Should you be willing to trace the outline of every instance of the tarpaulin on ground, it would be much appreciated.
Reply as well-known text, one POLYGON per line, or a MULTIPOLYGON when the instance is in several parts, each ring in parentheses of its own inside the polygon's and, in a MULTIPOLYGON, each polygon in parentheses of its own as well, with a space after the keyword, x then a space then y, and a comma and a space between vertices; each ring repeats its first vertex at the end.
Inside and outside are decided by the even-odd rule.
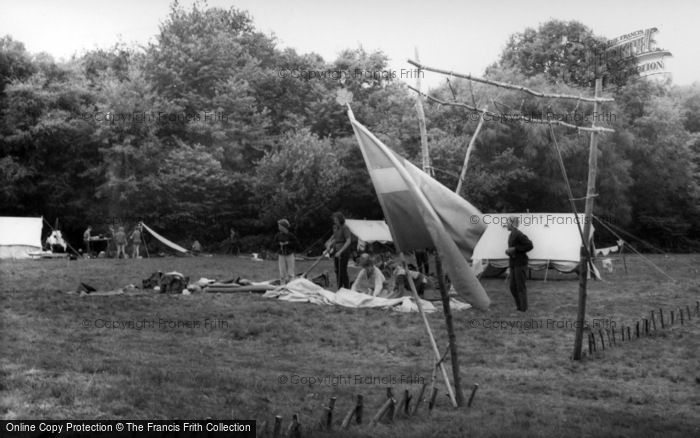
MULTIPOLYGON (((274 290, 266 292, 263 297, 276 298, 282 301, 311 303, 319 305, 332 305, 353 308, 371 308, 390 309, 401 312, 417 312, 418 308, 414 300, 408 296, 397 298, 381 298, 343 288, 336 292, 329 291, 314 283, 304 278, 298 278, 291 281, 286 285, 281 286, 274 290)), ((471 308, 470 304, 464 303, 455 299, 450 299, 451 310, 465 310, 471 308)), ((424 312, 434 312, 438 310, 430 301, 421 300, 422 307, 424 312)))

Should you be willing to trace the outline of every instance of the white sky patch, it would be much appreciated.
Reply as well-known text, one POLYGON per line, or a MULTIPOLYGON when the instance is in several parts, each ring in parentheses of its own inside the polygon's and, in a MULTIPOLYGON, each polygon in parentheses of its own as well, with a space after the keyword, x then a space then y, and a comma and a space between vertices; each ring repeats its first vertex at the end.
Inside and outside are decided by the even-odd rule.
MULTIPOLYGON (((547 0, 516 1, 496 0, 476 2, 455 0, 437 0, 430 2, 414 0, 355 0, 351 2, 308 0, 209 0, 208 5, 228 8, 233 6, 250 12, 258 29, 267 34, 275 34, 281 47, 293 47, 300 53, 316 52, 331 63, 343 49, 362 47, 368 51, 381 50, 389 56, 391 69, 400 77, 400 69, 411 69, 405 59, 413 58, 415 47, 419 50, 421 61, 425 64, 459 72, 482 75, 486 67, 497 60, 509 36, 552 19, 580 21, 599 35, 611 38, 640 29, 658 27, 657 46, 671 51, 675 57, 667 60, 667 69, 672 72, 674 83, 684 85, 700 80, 700 46, 697 34, 697 19, 700 15, 700 2, 686 0, 662 2, 642 0, 567 2, 547 0)), ((114 2, 31 0, 0 0, 0 34, 22 41, 31 53, 46 52, 60 60, 96 48, 108 48, 118 42, 143 46, 155 40, 160 24, 168 17, 170 0, 122 0, 114 2)), ((439 75, 426 73, 422 81, 424 86, 435 87, 445 80, 439 75)), ((192 0, 181 0, 183 7, 189 10, 192 0)), ((404 78, 409 83, 415 83, 415 78, 404 78)))

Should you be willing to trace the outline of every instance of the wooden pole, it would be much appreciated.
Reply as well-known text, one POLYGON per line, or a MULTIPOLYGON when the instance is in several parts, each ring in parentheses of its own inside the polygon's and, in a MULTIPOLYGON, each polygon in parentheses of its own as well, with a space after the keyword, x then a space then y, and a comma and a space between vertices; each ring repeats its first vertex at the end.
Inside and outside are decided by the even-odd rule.
POLYGON ((274 427, 273 432, 273 438, 279 438, 280 436, 282 421, 282 416, 276 416, 275 419, 274 427))
POLYGON ((363 411, 363 396, 360 394, 357 395, 356 408, 355 415, 357 425, 362 423, 363 411))
POLYGON ((377 424, 386 413, 389 409, 392 403, 392 399, 388 399, 380 408, 378 412, 377 412, 370 422, 370 426, 373 426, 377 424))
POLYGON ((288 430, 287 436, 290 438, 301 438, 301 426, 299 422, 299 414, 297 413, 298 414, 294 414, 292 418, 292 422, 289 427, 288 430))
POLYGON ((666 327, 665 326, 663 314, 663 309, 661 308, 659 309, 660 319, 661 327, 662 329, 666 327))
POLYGON ((331 397, 329 401, 329 405, 326 407, 324 407, 324 418, 322 419, 322 423, 323 427, 329 430, 332 428, 332 423, 334 406, 337 399, 336 397, 331 397))
MULTIPOLYGON (((584 240, 581 246, 581 256, 579 286, 578 311, 573 358, 575 360, 581 360, 583 332, 585 319, 587 287, 587 280, 591 259, 588 248, 594 202, 596 177, 597 171, 597 131, 593 131, 591 134, 589 149, 589 168, 585 209, 585 215, 583 237, 584 240)), ((594 103, 593 114, 598 114, 599 108, 598 99, 601 93, 602 83, 602 79, 597 78, 595 82, 595 99, 594 103)), ((592 126, 595 127, 595 118, 593 118, 592 126)))
MULTIPOLYGON (((416 109, 418 118, 421 146, 422 168, 427 173, 432 176, 433 174, 430 164, 429 150, 428 147, 426 123, 421 93, 417 93, 416 98, 416 109)), ((421 88, 421 83, 420 79, 423 72, 419 69, 416 76, 416 87, 419 91, 421 88)), ((417 46, 415 49, 415 56, 417 60, 419 59, 417 46)))
POLYGON ((437 388, 433 388, 430 398, 428 406, 429 412, 430 410, 431 412, 435 405, 437 393, 438 393, 438 389, 437 388))
POLYGON ((388 386, 387 391, 387 398, 393 401, 391 403, 387 412, 387 417, 390 422, 393 422, 396 410, 396 400, 395 400, 393 395, 392 388, 388 386))
POLYGON ((411 415, 412 415, 416 414, 419 407, 422 402, 426 387, 427 387, 427 383, 423 383, 420 390, 419 391, 418 396, 412 410, 411 411, 411 415))
POLYGON ((356 406, 352 406, 351 408, 346 415, 343 420, 340 427, 342 429, 346 429, 349 425, 352 419, 352 418, 356 412, 356 406))
POLYGON ((453 379, 456 403, 458 407, 464 406, 464 397, 461 384, 460 368, 458 350, 451 311, 449 293, 445 284, 440 255, 436 252, 435 256, 436 270, 443 307, 445 320, 449 343, 451 364, 453 373, 453 379))
POLYGON ((477 137, 482 127, 484 120, 484 115, 487 108, 485 107, 483 112, 481 112, 480 118, 478 124, 474 133, 471 138, 466 151, 465 158, 461 171, 458 183, 455 192, 460 196, 462 188, 464 179, 466 178, 466 174, 469 160, 477 137))
POLYGON ((652 326, 654 331, 658 330, 657 329, 656 326, 655 313, 656 312, 652 311, 650 313, 650 318, 652 322, 652 326))
POLYGON ((467 406, 470 407, 471 407, 473 401, 476 393, 479 387, 479 385, 475 383, 473 386, 472 390, 467 406))
MULTIPOLYGON (((412 294, 429 336, 430 342, 436 357, 436 361, 439 361, 439 366, 451 400, 454 407, 458 407, 457 401, 449 380, 447 372, 441 359, 441 355, 433 335, 427 318, 423 310, 423 308, 411 275, 405 276, 407 277, 412 294)), ((409 269, 403 252, 401 252, 400 257, 404 270, 408 273, 409 269)))
POLYGON ((628 272, 627 265, 625 256, 623 250, 624 252, 624 241, 620 246, 620 253, 622 257, 625 273, 626 275, 628 272))

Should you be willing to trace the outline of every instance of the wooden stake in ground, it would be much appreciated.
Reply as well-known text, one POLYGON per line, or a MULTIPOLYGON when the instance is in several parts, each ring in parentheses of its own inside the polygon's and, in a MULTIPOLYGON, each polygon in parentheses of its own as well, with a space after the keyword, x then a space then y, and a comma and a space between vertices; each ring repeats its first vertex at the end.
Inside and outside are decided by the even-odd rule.
POLYGON ((277 438, 281 436, 280 435, 282 424, 282 416, 276 416, 275 419, 274 427, 273 432, 273 438, 277 438))
POLYGON ((479 387, 479 385, 475 383, 473 386, 472 390, 467 406, 470 407, 471 407, 472 404, 476 393, 479 387))
POLYGON ((294 414, 292 420, 292 421, 288 429, 287 436, 290 438, 301 438, 301 426, 299 422, 299 414, 294 414))
POLYGON ((417 412, 420 405, 423 401, 425 390, 427 386, 427 382, 422 384, 421 389, 420 389, 413 408, 411 411, 411 415, 415 415, 417 412))
MULTIPOLYGON (((596 177, 597 173, 597 141, 598 131, 592 131, 591 134, 589 148, 589 168, 586 199, 583 238, 581 249, 578 308, 573 360, 581 360, 582 348, 583 331, 585 319, 587 287, 587 279, 589 271, 589 264, 591 260, 589 248, 588 248, 594 202, 596 177)), ((594 103, 593 114, 598 114, 599 108, 598 98, 600 97, 602 85, 602 79, 597 78, 595 82, 595 99, 594 103)), ((591 126, 595 127, 595 117, 591 126)))

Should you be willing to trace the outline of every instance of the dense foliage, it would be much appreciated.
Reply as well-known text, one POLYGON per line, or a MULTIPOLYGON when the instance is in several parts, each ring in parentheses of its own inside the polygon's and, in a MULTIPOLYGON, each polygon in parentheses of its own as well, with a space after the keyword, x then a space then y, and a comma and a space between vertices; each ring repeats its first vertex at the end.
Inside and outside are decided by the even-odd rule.
MULTIPOLYGON (((330 213, 337 209, 355 218, 381 218, 381 212, 339 95, 351 96, 354 115, 397 152, 419 163, 419 133, 412 93, 389 73, 387 56, 358 49, 344 50, 335 61, 278 47, 274 39, 257 31, 251 18, 243 10, 212 8, 199 2, 186 11, 175 2, 154 43, 142 50, 118 44, 109 50, 94 50, 59 64, 46 54, 31 54, 9 36, 0 39, 0 215, 42 215, 51 221, 60 217, 65 232, 75 241, 88 223, 101 233, 117 221, 129 227, 141 219, 187 245, 194 239, 211 244, 224 240, 232 226, 247 236, 273 234, 278 218, 287 217, 299 235, 311 241, 327 233, 330 213)), ((553 21, 511 36, 499 60, 487 69, 487 77, 552 92, 590 95, 593 76, 605 76, 605 92, 616 100, 604 106, 605 117, 599 122, 616 130, 600 137, 597 214, 655 244, 674 250, 697 250, 700 239, 700 86, 681 87, 637 77, 627 60, 591 65, 604 40, 581 23, 553 21)), ((492 119, 485 124, 472 155, 463 195, 483 211, 571 211, 553 144, 561 149, 575 197, 584 196, 587 176, 588 135, 559 127, 492 119)), ((547 100, 463 81, 454 81, 431 92, 446 100, 460 100, 501 113, 572 118, 577 125, 590 125, 591 104, 547 100)), ((478 122, 460 107, 426 105, 427 124, 435 176, 449 187, 455 187, 466 147, 478 122)), ((247 239, 255 250, 265 239, 247 239)))

